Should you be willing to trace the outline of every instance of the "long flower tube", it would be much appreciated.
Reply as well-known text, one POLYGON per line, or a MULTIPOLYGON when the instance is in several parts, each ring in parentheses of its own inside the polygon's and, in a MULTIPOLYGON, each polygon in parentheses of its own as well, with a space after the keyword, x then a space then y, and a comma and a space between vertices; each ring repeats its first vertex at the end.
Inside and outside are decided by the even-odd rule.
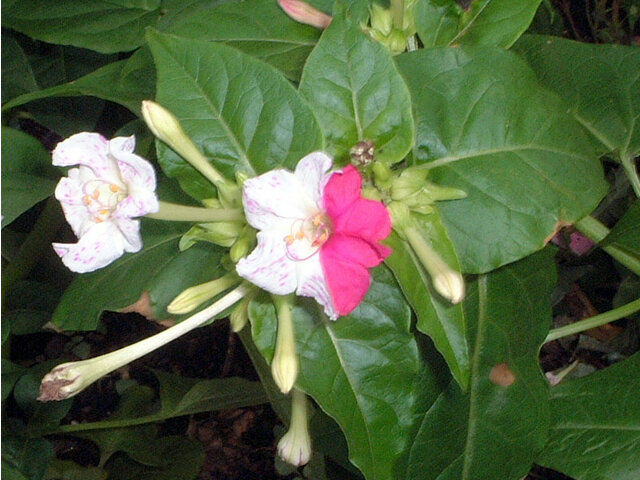
POLYGON ((285 461, 297 467, 304 465, 309 462, 312 453, 311 440, 308 427, 307 403, 306 394, 298 389, 294 388, 292 392, 292 404, 290 428, 280 440, 277 447, 279 456, 285 461))
POLYGON ((295 345, 295 336, 292 313, 291 296, 274 296, 274 303, 276 307, 278 319, 278 325, 276 342, 274 356, 271 365, 272 376, 276 384, 285 395, 293 388, 299 372, 299 362, 295 345))
POLYGON ((241 284, 212 305, 174 326, 148 338, 118 350, 90 359, 62 364, 56 367, 44 377, 41 383, 39 400, 44 402, 54 400, 63 400, 77 394, 103 376, 149 353, 205 323, 214 316, 228 308, 243 298, 252 287, 245 284, 241 284))

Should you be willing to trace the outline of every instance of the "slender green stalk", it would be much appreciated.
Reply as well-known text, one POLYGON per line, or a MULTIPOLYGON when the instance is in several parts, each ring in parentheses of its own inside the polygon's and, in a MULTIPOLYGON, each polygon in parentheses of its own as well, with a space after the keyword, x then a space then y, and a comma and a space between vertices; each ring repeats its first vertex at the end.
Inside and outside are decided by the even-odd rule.
POLYGON ((593 316, 566 326, 551 330, 546 338, 544 343, 560 338, 585 331, 611 322, 628 316, 640 310, 640 298, 627 304, 607 312, 593 316))
POLYGON ((160 208, 158 212, 146 215, 148 218, 152 218, 158 220, 197 222, 203 223, 225 221, 223 222, 236 221, 241 221, 245 218, 241 209, 215 209, 200 207, 188 206, 159 201, 160 208))
POLYGON ((634 191, 636 196, 640 198, 640 181, 633 156, 627 155, 621 155, 620 160, 626 174, 634 191))
MULTIPOLYGON (((588 216, 581 219, 574 224, 577 229, 593 241, 599 243, 608 235, 610 231, 607 227, 592 216, 588 216)), ((640 275, 640 260, 635 256, 630 254, 614 245, 603 245, 602 249, 622 264, 638 275, 640 275)))

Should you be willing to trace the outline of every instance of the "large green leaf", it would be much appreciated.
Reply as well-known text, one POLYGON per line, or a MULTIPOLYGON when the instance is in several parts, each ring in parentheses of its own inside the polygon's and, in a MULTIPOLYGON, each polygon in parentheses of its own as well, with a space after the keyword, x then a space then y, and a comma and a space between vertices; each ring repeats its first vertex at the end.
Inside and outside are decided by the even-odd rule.
POLYGON ((249 0, 238 4, 229 3, 210 10, 197 11, 189 15, 184 14, 178 19, 163 28, 164 31, 185 37, 226 43, 254 57, 264 60, 278 69, 288 78, 294 81, 299 80, 304 62, 320 36, 320 30, 294 21, 287 16, 274 0, 249 0))
POLYGON ((70 82, 21 95, 6 103, 2 108, 5 110, 19 106, 32 101, 52 97, 83 96, 93 96, 118 103, 126 107, 134 113, 139 115, 142 100, 152 98, 155 92, 155 71, 148 50, 139 50, 128 59, 112 63, 102 67, 95 71, 70 82))
POLYGON ((543 247, 560 223, 570 223, 591 212, 607 190, 594 139, 566 112, 566 105, 553 94, 541 88, 533 72, 512 53, 496 48, 460 47, 427 49, 398 56, 397 61, 408 82, 412 94, 417 125, 417 136, 414 154, 417 163, 431 169, 431 181, 464 190, 469 195, 464 199, 439 203, 440 213, 466 272, 484 272, 523 257, 543 247))
POLYGON ((523 477, 530 468, 535 452, 542 447, 546 438, 549 423, 548 386, 538 366, 538 350, 547 333, 551 317, 550 295, 555 284, 555 276, 552 251, 545 251, 488 274, 480 275, 469 287, 465 305, 470 331, 470 342, 473 352, 471 363, 471 380, 468 393, 464 395, 454 381, 423 414, 419 431, 409 450, 409 458, 406 470, 399 478, 415 480, 476 480, 515 480, 523 477))
POLYGON ((391 163, 401 161, 413 145, 414 127, 411 111, 411 101, 407 87, 392 61, 389 51, 379 43, 373 41, 363 33, 359 24, 340 11, 326 30, 305 65, 300 84, 300 91, 308 100, 316 112, 325 131, 328 151, 343 163, 347 161, 350 149, 359 141, 371 140, 375 143, 376 159, 391 163))
MULTIPOLYGON (((441 297, 434 289, 430 278, 409 244, 393 232, 386 242, 393 250, 392 255, 384 261, 390 267, 399 283, 407 300, 411 305, 417 317, 417 329, 430 337, 449 365, 452 374, 463 390, 467 388, 469 377, 469 355, 465 329, 465 318, 461 304, 453 305, 441 297)), ((426 242, 432 245, 452 268, 459 269, 458 260, 437 213, 427 215, 415 214, 413 219, 426 242)))
MULTIPOLYGON (((275 69, 235 49, 222 44, 186 39, 150 31, 149 42, 156 63, 158 74, 157 101, 176 115, 187 132, 202 152, 228 177, 233 178, 234 172, 243 171, 251 175, 280 167, 294 168, 300 158, 311 151, 322 148, 322 134, 312 111, 286 79, 275 69)), ((159 144, 159 160, 166 174, 178 179, 185 191, 197 198, 211 197, 214 193, 213 187, 192 167, 163 144, 159 144)))
MULTIPOLYGON (((367 296, 353 313, 334 322, 326 319, 314 300, 301 299, 293 310, 297 348, 301 365, 297 385, 315 399, 322 409, 335 419, 344 432, 348 442, 350 459, 363 473, 368 480, 391 478, 393 466, 406 447, 408 434, 413 419, 414 385, 418 368, 418 350, 413 336, 409 330, 410 312, 389 271, 379 266, 374 272, 372 286, 367 296)), ((253 335, 257 346, 268 360, 272 359, 276 328, 275 309, 269 301, 253 301, 250 308, 253 335)))
POLYGON ((34 205, 52 195, 54 191, 58 174, 57 170, 51 165, 51 157, 38 140, 28 134, 6 127, 2 127, 2 187, 1 192, 2 200, 2 227, 10 223, 34 205))
POLYGON ((636 354, 628 359, 606 369, 576 380, 569 381, 551 389, 551 425, 549 439, 544 449, 536 458, 536 462, 565 473, 580 480, 632 480, 640 477, 640 463, 637 458, 640 447, 640 405, 636 394, 640 391, 640 354, 636 354))
POLYGON ((166 307, 180 292, 189 287, 221 276, 224 272, 220 266, 221 250, 210 244, 198 244, 183 252, 178 249, 179 239, 187 228, 179 224, 149 220, 142 220, 142 235, 144 246, 140 252, 128 254, 105 268, 90 273, 77 276, 64 294, 53 316, 52 322, 65 330, 91 330, 97 327, 100 315, 105 310, 116 310, 127 306, 139 299, 143 291, 150 291, 154 317, 167 318, 166 307))
POLYGON ((3 46, 2 51, 2 99, 5 101, 34 90, 38 88, 34 73, 23 50, 15 39, 3 31, 2 34, 2 42, 3 46))
POLYGON ((53 43, 87 48, 105 53, 133 50, 142 43, 145 28, 155 23, 162 13, 161 8, 161 0, 94 0, 88 2, 84 0, 58 0, 54 2, 47 0, 23 0, 9 4, 2 11, 2 25, 19 31, 39 40, 53 43))
POLYGON ((478 0, 470 2, 470 6, 465 10, 461 8, 455 0, 417 0, 415 8, 415 20, 418 34, 425 47, 452 45, 487 45, 507 47, 514 43, 527 28, 533 19, 541 0, 478 0))
POLYGON ((623 156, 640 153, 640 126, 637 120, 640 115, 640 50, 636 47, 609 44, 605 45, 586 44, 555 37, 528 35, 521 38, 513 49, 528 62, 536 73, 540 83, 563 98, 569 106, 569 111, 604 147, 605 152, 615 152, 623 156))

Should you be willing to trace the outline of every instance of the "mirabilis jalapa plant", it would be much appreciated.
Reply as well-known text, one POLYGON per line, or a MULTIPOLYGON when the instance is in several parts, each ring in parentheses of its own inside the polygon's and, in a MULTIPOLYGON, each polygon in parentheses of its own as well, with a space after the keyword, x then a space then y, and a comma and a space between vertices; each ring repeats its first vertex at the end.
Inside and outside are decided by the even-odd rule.
MULTIPOLYGON (((572 473, 580 469, 556 453, 563 434, 549 408, 561 404, 537 367, 537 352, 549 332, 550 294, 555 282, 551 250, 544 247, 562 226, 571 224, 599 243, 610 232, 590 214, 607 191, 598 156, 607 153, 618 160, 638 195, 640 186, 632 159, 640 149, 638 129, 627 120, 640 112, 636 101, 618 116, 624 132, 599 117, 607 97, 638 93, 638 84, 601 94, 592 106, 587 95, 563 99, 565 85, 557 91, 566 58, 580 58, 580 46, 558 39, 522 35, 540 2, 474 2, 467 11, 447 1, 337 2, 331 14, 297 0, 255 1, 220 6, 168 21, 165 30, 148 29, 143 40, 150 49, 157 76, 155 101, 143 100, 139 112, 156 139, 159 170, 135 152, 135 137, 105 138, 97 133, 78 133, 59 143, 53 153, 53 164, 72 167, 54 192, 79 242, 53 245, 67 267, 82 274, 76 283, 99 281, 90 271, 117 271, 126 259, 145 259, 145 227, 171 221, 187 225, 174 255, 186 255, 196 242, 206 242, 225 272, 204 282, 181 279, 188 287, 164 304, 159 316, 192 314, 155 336, 99 357, 58 365, 42 379, 40 401, 69 399, 102 376, 220 316, 229 316, 235 331, 242 331, 271 365, 272 377, 281 393, 291 395, 291 422, 278 447, 279 456, 296 466, 309 462, 312 450, 308 396, 338 424, 347 441, 350 461, 368 478, 521 478, 535 461, 572 473), (155 180, 162 173, 175 180, 198 205, 180 205, 164 201, 155 180), (240 39, 262 31, 244 20, 272 18, 277 32, 262 33, 262 47, 252 51, 240 39), (288 44, 296 55, 274 49, 271 41, 288 44)), ((632 272, 640 273, 637 241, 622 234, 601 246, 632 272)), ((624 67, 640 64, 637 50, 583 52, 624 67)), ((574 332, 627 315, 640 307, 634 303, 574 328, 574 332)), ((73 316, 70 304, 85 302, 67 294, 58 310, 73 316)), ((637 355, 619 366, 638 370, 637 355)), ((135 53, 124 70, 136 69, 135 53)))

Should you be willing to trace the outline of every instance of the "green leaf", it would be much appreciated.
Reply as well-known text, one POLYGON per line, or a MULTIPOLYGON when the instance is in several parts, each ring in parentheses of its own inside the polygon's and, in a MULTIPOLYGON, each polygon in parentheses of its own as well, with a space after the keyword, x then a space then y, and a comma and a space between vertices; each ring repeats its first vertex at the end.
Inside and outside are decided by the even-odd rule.
MULTIPOLYGON (((19 379, 28 369, 3 358, 1 361, 2 400, 3 403, 10 395, 14 386, 19 379)), ((6 328, 3 324, 3 330, 6 328)))
POLYGON ((586 44, 555 37, 526 35, 514 47, 514 51, 523 57, 537 74, 539 82, 545 87, 561 96, 566 102, 573 117, 589 131, 604 147, 604 152, 617 152, 621 157, 640 153, 640 127, 637 120, 640 115, 640 50, 635 47, 619 45, 586 44))
POLYGON ((93 96, 121 104, 137 115, 140 115, 140 108, 142 100, 150 98, 154 96, 155 71, 148 50, 142 49, 134 53, 130 58, 106 65, 89 74, 67 83, 24 94, 3 105, 3 111, 37 100, 52 97, 85 96, 93 96))
POLYGON ((48 467, 48 465, 54 456, 54 451, 53 447, 49 441, 43 438, 24 438, 10 437, 3 434, 2 443, 2 475, 4 479, 27 480, 39 480, 43 479, 48 467))
POLYGON ((561 223, 571 223, 591 212, 607 190, 595 144, 589 135, 566 111, 566 105, 559 98, 540 87, 533 72, 512 53, 495 48, 461 47, 427 49, 397 56, 398 64, 408 83, 413 97, 417 131, 415 151, 416 162, 431 169, 430 181, 458 188, 469 194, 465 199, 438 203, 440 214, 466 272, 485 272, 523 257, 543 247, 561 223))
POLYGON ((166 307, 180 292, 189 287, 221 276, 223 271, 219 264, 222 252, 210 244, 199 244, 181 253, 178 248, 178 242, 186 227, 179 224, 142 219, 143 249, 139 252, 126 255, 112 264, 98 271, 77 276, 64 294, 53 315, 52 322, 66 330, 92 330, 98 326, 100 314, 105 310, 116 310, 127 306, 139 299, 143 291, 150 291, 154 315, 158 318, 167 318, 166 307))
POLYGON ((637 393, 640 389, 640 354, 636 354, 626 360, 585 377, 560 384, 551 390, 551 425, 549 439, 544 449, 536 458, 536 462, 582 480, 632 480, 640 477, 640 466, 637 453, 640 449, 640 406, 637 401, 637 393))
POLYGON ((538 351, 547 333, 551 317, 550 295, 555 284, 553 252, 549 249, 488 274, 479 275, 476 280, 468 285, 468 294, 464 304, 470 331, 469 339, 473 352, 471 363, 471 380, 468 393, 464 395, 453 381, 423 414, 417 435, 409 450, 409 458, 406 473, 398 478, 411 479, 465 480, 478 479, 520 479, 529 471, 535 453, 545 442, 549 422, 548 385, 538 366, 538 351))
MULTIPOLYGON (((385 260, 386 265, 392 270, 407 300, 411 305, 417 317, 417 329, 430 337, 447 362, 453 376, 463 390, 466 390, 469 379, 469 355, 465 329, 465 317, 461 304, 453 305, 439 295, 434 289, 430 278, 409 244, 394 232, 385 242, 393 249, 392 255, 385 260)), ((451 268, 459 270, 458 259, 437 213, 427 215, 414 214, 414 220, 425 241, 433 246, 451 268)))
POLYGON ((487 45, 505 47, 510 47, 528 27, 533 19, 541 0, 473 0, 465 11, 453 0, 418 0, 415 7, 415 21, 418 34, 425 47, 452 45, 487 45))
POLYGON ((350 149, 359 141, 372 140, 375 144, 376 159, 390 163, 401 161, 413 145, 414 126, 411 114, 411 101, 407 87, 397 70, 389 52, 383 45, 373 41, 363 33, 359 24, 345 17, 342 12, 338 12, 309 57, 304 68, 299 90, 312 106, 324 128, 328 151, 342 164, 347 163, 350 149))
POLYGON ((162 406, 158 415, 167 418, 209 411, 237 408, 267 403, 268 399, 260 382, 251 381, 240 378, 230 378, 206 380, 188 378, 163 372, 158 370, 153 370, 160 383, 160 397, 162 406))
MULTIPOLYGON (((409 329, 410 312, 389 271, 382 266, 374 270, 372 285, 367 296, 354 312, 333 322, 327 320, 314 300, 300 299, 293 312, 300 369, 297 386, 313 397, 323 410, 335 419, 345 434, 349 447, 350 460, 361 470, 367 479, 391 478, 394 464, 407 445, 408 433, 413 420, 411 412, 414 400, 413 387, 418 368, 418 353, 416 343, 409 329)), ((277 321, 273 304, 264 300, 251 302, 250 311, 253 336, 256 344, 268 361, 272 359, 277 321)))
POLYGON ((51 165, 51 157, 38 140, 28 134, 6 127, 2 127, 2 202, 2 227, 10 223, 33 206, 53 194, 59 172, 51 165))
POLYGON ((244 2, 223 4, 214 9, 196 11, 189 15, 183 15, 161 30, 184 37, 225 43, 274 66, 292 81, 298 81, 305 61, 320 36, 320 30, 294 21, 285 14, 276 1, 266 0, 249 0, 244 2))
MULTIPOLYGON (((289 83, 277 70, 230 47, 220 44, 187 39, 150 32, 149 43, 156 63, 158 74, 157 101, 178 117, 184 129, 203 153, 226 177, 233 178, 235 172, 242 171, 251 175, 281 167, 294 168, 300 158, 312 151, 322 148, 322 134, 312 111, 289 83)), ((177 178, 185 191, 197 198, 211 198, 215 192, 211 184, 191 166, 163 144, 158 144, 159 161, 168 176, 177 178)))
POLYGON ((142 44, 145 28, 154 24, 162 13, 160 0, 94 0, 90 2, 83 0, 59 0, 53 3, 47 0, 24 0, 10 4, 2 9, 2 26, 11 28, 26 34, 33 38, 47 42, 91 49, 103 53, 110 53, 133 50, 142 44))
POLYGON ((634 204, 630 207, 622 218, 616 223, 614 227, 604 240, 599 243, 603 246, 615 246, 624 250, 630 254, 640 258, 640 200, 636 200, 634 204))
POLYGON ((11 99, 25 93, 39 89, 33 71, 23 50, 17 41, 3 31, 2 34, 2 42, 3 46, 2 51, 2 100, 11 99))

